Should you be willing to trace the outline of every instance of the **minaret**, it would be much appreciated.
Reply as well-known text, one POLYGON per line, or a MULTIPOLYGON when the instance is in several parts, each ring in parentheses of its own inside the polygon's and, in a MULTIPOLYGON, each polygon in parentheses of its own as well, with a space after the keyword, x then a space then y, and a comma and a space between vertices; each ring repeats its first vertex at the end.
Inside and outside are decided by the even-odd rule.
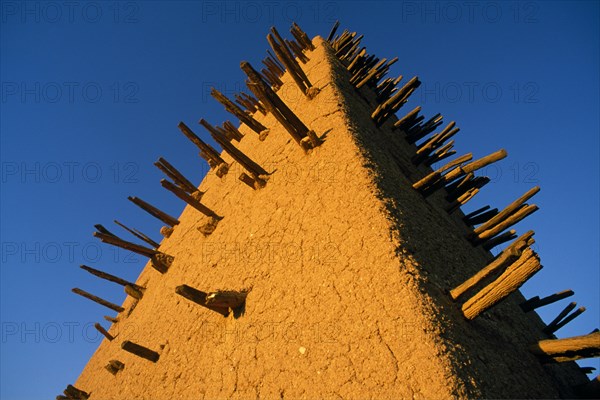
POLYGON ((585 310, 571 303, 552 323, 544 324, 534 309, 573 295, 572 290, 526 300, 517 289, 542 269, 542 262, 531 246, 535 240, 534 231, 518 232, 512 227, 539 208, 532 203, 539 188, 516 194, 513 203, 487 206, 466 215, 461 210, 490 180, 478 174, 483 167, 506 158, 511 149, 485 154, 455 154, 454 141, 460 139, 458 122, 448 121, 440 114, 424 116, 419 107, 404 106, 421 83, 418 77, 386 77, 390 67, 398 59, 380 59, 361 46, 361 35, 333 28, 327 39, 308 37, 295 23, 287 40, 273 27, 268 35, 269 55, 261 65, 241 62, 249 90, 229 98, 216 90, 211 93, 240 124, 198 115, 198 121, 173 121, 173 135, 183 134, 190 139, 190 157, 200 150, 199 164, 207 162, 211 169, 198 187, 164 157, 155 164, 165 175, 161 185, 182 200, 183 212, 177 218, 163 212, 149 199, 129 198, 144 211, 164 222, 162 242, 117 222, 131 237, 120 237, 98 224, 97 238, 147 257, 150 261, 134 283, 103 271, 81 266, 109 284, 121 284, 128 296, 121 306, 77 288, 73 291, 110 309, 109 326, 95 325, 105 337, 79 377, 59 398, 75 399, 324 398, 438 399, 443 398, 550 398, 591 395, 595 385, 572 360, 600 355, 600 333, 595 332, 568 339, 556 339, 555 332, 585 310), (209 134, 219 148, 203 140, 209 134))

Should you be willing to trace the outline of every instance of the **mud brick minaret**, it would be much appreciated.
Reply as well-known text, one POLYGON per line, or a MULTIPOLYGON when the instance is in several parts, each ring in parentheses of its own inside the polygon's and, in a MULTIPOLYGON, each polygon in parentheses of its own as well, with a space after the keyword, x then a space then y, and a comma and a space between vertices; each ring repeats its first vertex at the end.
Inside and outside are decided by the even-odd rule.
POLYGON ((133 251, 150 259, 136 282, 125 281, 114 271, 107 272, 83 266, 85 271, 124 288, 128 298, 120 306, 76 287, 73 291, 109 309, 105 320, 95 326, 105 337, 76 382, 68 386, 60 399, 228 399, 232 398, 347 399, 538 398, 593 396, 597 386, 573 360, 600 355, 600 332, 559 340, 553 333, 585 310, 571 303, 552 323, 544 324, 534 309, 573 295, 569 290, 525 300, 517 289, 543 267, 532 247, 534 232, 517 232, 511 227, 538 209, 530 201, 540 188, 533 188, 510 204, 486 207, 466 215, 460 209, 490 181, 477 173, 480 169, 507 156, 505 149, 489 154, 456 155, 453 147, 460 125, 439 115, 423 116, 419 107, 403 106, 420 84, 418 77, 385 77, 395 60, 378 59, 361 46, 361 36, 334 27, 328 38, 309 38, 295 23, 287 40, 273 28, 267 37, 271 50, 262 65, 240 64, 247 78, 248 91, 229 98, 213 89, 213 95, 232 115, 232 120, 220 123, 200 114, 197 121, 173 122, 173 135, 182 133, 190 139, 190 157, 196 151, 212 168, 198 187, 189 181, 173 160, 159 158, 156 165, 166 175, 161 185, 183 201, 186 207, 178 218, 164 213, 151 199, 129 198, 134 204, 165 223, 162 241, 117 222, 115 229, 97 225, 96 236, 105 243, 133 251), (210 135, 222 150, 201 139, 210 135), (491 249, 505 248, 493 258, 491 249))

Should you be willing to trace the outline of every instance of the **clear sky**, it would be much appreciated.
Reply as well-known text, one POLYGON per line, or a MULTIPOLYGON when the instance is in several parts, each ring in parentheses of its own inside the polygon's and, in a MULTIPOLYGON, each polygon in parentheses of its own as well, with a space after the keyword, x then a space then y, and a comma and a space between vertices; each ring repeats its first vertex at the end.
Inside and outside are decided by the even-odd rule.
MULTIPOLYGON (((573 299, 588 310, 556 334, 561 337, 585 334, 600 326, 599 273, 599 2, 461 2, 336 2, 169 2, 165 1, 83 2, 1 1, 1 323, 1 399, 50 399, 74 381, 101 340, 91 325, 106 315, 105 309, 69 292, 77 286, 120 304, 125 296, 121 287, 94 278, 77 267, 84 263, 135 280, 146 260, 100 244, 91 234, 97 222, 122 233, 111 221, 116 218, 158 239, 161 224, 125 200, 128 195, 140 196, 176 216, 184 205, 159 185, 160 173, 152 164, 162 154, 198 184, 207 168, 195 149, 176 129, 180 119, 193 126, 201 116, 218 123, 231 117, 208 94, 212 85, 230 95, 244 88, 240 60, 259 64, 268 46, 265 37, 271 25, 287 35, 293 19, 310 35, 327 35, 336 18, 347 28, 365 35, 367 50, 381 57, 400 57, 391 74, 418 75, 423 83, 405 110, 422 104, 425 116, 440 112, 462 128, 457 140, 457 150, 481 156, 504 147, 510 157, 486 171, 493 181, 464 210, 471 211, 486 203, 501 208, 535 185, 543 187, 535 199, 541 210, 518 226, 519 233, 533 228, 544 269, 522 288, 526 296, 545 295, 570 288, 576 291, 573 299)), ((549 323, 568 301, 540 309, 541 316, 549 323)), ((581 365, 599 366, 597 359, 581 365)))

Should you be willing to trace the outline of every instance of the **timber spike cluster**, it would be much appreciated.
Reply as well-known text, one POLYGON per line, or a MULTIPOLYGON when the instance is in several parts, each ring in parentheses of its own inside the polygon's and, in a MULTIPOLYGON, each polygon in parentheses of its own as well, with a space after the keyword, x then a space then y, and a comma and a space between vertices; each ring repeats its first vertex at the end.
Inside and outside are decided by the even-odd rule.
MULTIPOLYGON (((489 251, 504 243, 511 242, 475 274, 458 286, 447 288, 448 297, 467 321, 473 320, 511 295, 542 268, 538 254, 530 247, 535 243, 533 230, 519 236, 513 226, 539 209, 536 205, 526 203, 541 189, 535 186, 504 208, 493 208, 488 205, 463 215, 461 208, 477 195, 490 181, 489 177, 475 175, 478 171, 508 156, 504 148, 476 159, 471 152, 448 160, 457 153, 454 148, 456 137, 460 130, 454 121, 444 123, 441 113, 426 117, 419 106, 405 113, 403 107, 422 83, 416 76, 407 80, 401 75, 395 78, 386 77, 391 67, 398 62, 398 58, 388 59, 369 54, 361 43, 363 36, 346 30, 338 34, 338 21, 332 29, 326 41, 348 72, 349 82, 362 98, 377 99, 369 113, 375 129, 388 128, 400 136, 413 151, 411 162, 416 173, 408 174, 414 189, 425 202, 429 196, 441 196, 446 203, 444 210, 470 232, 463 236, 471 245, 489 251)), ((259 71, 246 61, 240 62, 249 92, 236 93, 233 100, 213 88, 210 93, 231 115, 257 135, 261 142, 267 140, 274 127, 264 125, 254 116, 271 114, 307 156, 326 142, 291 109, 277 93, 284 83, 282 77, 287 73, 304 96, 311 101, 317 101, 319 93, 303 69, 316 46, 295 22, 290 30, 293 40, 284 39, 273 26, 266 38, 270 47, 259 71)), ((200 150, 199 154, 217 177, 222 178, 233 171, 233 163, 245 170, 237 178, 253 190, 264 188, 275 171, 270 172, 243 152, 238 146, 245 136, 230 120, 217 126, 200 117, 199 124, 222 151, 202 139, 185 122, 179 122, 178 129, 200 150), (224 152, 234 161, 230 163, 223 158, 224 152)), ((587 335, 558 340, 552 335, 586 310, 573 301, 539 333, 547 339, 531 344, 530 350, 543 364, 600 356, 600 333, 595 331, 587 335)), ((228 215, 219 215, 219 204, 206 205, 202 201, 204 193, 181 172, 161 156, 154 164, 166 177, 160 180, 161 186, 201 214, 206 222, 197 229, 206 236, 218 229, 218 223, 228 215)), ((104 243, 124 249, 148 258, 151 266, 161 274, 167 274, 176 259, 160 250, 162 244, 141 232, 116 220, 115 224, 144 244, 139 244, 123 239, 97 223, 94 235, 104 243)), ((248 289, 203 291, 183 283, 172 291, 193 304, 226 317, 232 314, 243 315, 248 289)), ((95 322, 96 330, 109 341, 119 340, 122 350, 152 363, 160 363, 160 351, 137 343, 134 337, 121 337, 95 322)), ((178 228, 179 220, 139 197, 129 196, 128 200, 164 224, 160 231, 166 241, 178 228)), ((121 285, 134 303, 141 301, 147 288, 83 264, 80 268, 104 280, 121 285)), ((573 291, 566 290, 543 298, 536 296, 520 304, 520 311, 526 313, 574 295, 573 291)), ((75 287, 73 292, 119 314, 126 312, 125 308, 75 287)), ((88 399, 91 395, 70 385, 57 399, 88 399)), ((105 370, 115 376, 126 367, 119 359, 106 360, 105 370)), ((109 323, 119 323, 120 317, 104 316, 109 323)))

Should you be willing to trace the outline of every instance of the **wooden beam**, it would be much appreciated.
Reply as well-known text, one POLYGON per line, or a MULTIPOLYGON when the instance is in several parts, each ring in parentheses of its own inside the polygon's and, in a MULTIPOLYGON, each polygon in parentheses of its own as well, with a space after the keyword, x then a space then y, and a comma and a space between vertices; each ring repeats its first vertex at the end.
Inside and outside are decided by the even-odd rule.
POLYGON ((87 400, 90 396, 90 394, 69 384, 63 393, 70 399, 81 400, 87 400))
POLYGON ((136 244, 126 241, 118 237, 112 235, 108 235, 98 232, 94 232, 94 236, 98 238, 104 243, 110 244, 133 252, 147 257, 151 257, 159 253, 157 250, 152 249, 136 244))
POLYGON ((166 224, 172 227, 178 225, 179 221, 175 218, 164 212, 152 205, 146 202, 140 198, 133 196, 128 196, 128 200, 129 200, 136 205, 149 214, 160 220, 166 224))
POLYGON ((228 316, 230 312, 229 307, 218 305, 211 305, 207 303, 207 297, 210 294, 196 289, 187 285, 181 285, 175 288, 176 293, 189 300, 197 304, 207 308, 220 314, 224 316, 228 316))
POLYGON ((232 144, 225 139, 223 135, 204 119, 200 119, 199 123, 205 128, 207 129, 215 141, 217 141, 230 156, 252 174, 256 177, 259 177, 264 180, 268 179, 268 172, 238 149, 232 144))
POLYGON ((110 341, 112 341, 114 338, 111 334, 98 323, 95 323, 94 326, 98 331, 110 341))
POLYGON ((472 320, 483 312, 494 306, 516 290, 537 272, 542 268, 537 255, 524 251, 521 257, 507 268, 500 276, 464 303, 462 307, 463 314, 468 320, 472 320))
POLYGON ((211 146, 203 141, 184 123, 180 122, 178 126, 182 133, 200 149, 200 154, 209 164, 212 169, 216 169, 222 165, 227 165, 223 159, 221 158, 220 153, 211 146))
POLYGON ((126 340, 121 344, 121 348, 126 351, 153 362, 156 363, 159 359, 160 355, 156 352, 152 350, 140 345, 128 340, 126 340))
POLYGON ((115 375, 120 371, 124 369, 124 365, 121 361, 117 360, 110 360, 106 366, 105 367, 111 374, 115 375))
POLYGON ((81 289, 77 288, 72 288, 72 292, 93 301, 99 304, 119 313, 125 310, 124 308, 101 298, 91 294, 81 289))
POLYGON ((134 236, 152 246, 157 249, 160 245, 159 243, 154 241, 150 237, 135 229, 130 228, 123 224, 117 220, 114 220, 114 223, 121 227, 130 233, 134 236))
POLYGON ((158 161, 153 164, 170 178, 179 186, 186 191, 191 194, 199 190, 195 185, 194 185, 178 170, 166 160, 161 156, 158 161))
POLYGON ((600 357, 600 332, 595 332, 590 334, 562 339, 552 339, 539 341, 538 343, 529 347, 530 352, 539 357, 545 362, 560 362, 573 361, 578 359, 596 357, 600 357))
POLYGON ((528 200, 540 191, 540 186, 535 186, 520 197, 507 206, 504 210, 494 217, 487 222, 473 230, 475 234, 480 234, 496 225, 504 220, 511 215, 528 200))
POLYGON ((532 244, 534 232, 532 231, 528 231, 509 246, 501 253, 489 264, 463 283, 450 291, 450 295, 453 300, 456 300, 468 291, 493 273, 502 269, 512 264, 520 258, 526 249, 529 251, 526 257, 528 257, 534 253, 527 247, 532 244))
POLYGON ((203 214, 208 217, 221 218, 213 211, 179 187, 168 181, 162 178, 160 182, 164 188, 168 190, 174 194, 179 198, 203 214))
POLYGON ((84 265, 80 265, 80 268, 98 277, 118 284, 122 286, 126 286, 129 285, 138 289, 139 290, 144 289, 140 286, 136 285, 136 284, 120 278, 114 275, 109 274, 100 270, 95 269, 91 267, 84 265))
POLYGON ((234 103, 230 100, 224 95, 216 89, 212 87, 211 91, 211 95, 219 102, 224 106, 226 110, 236 116, 240 121, 248 126, 252 130, 258 134, 267 129, 267 128, 251 116, 242 110, 234 103))

